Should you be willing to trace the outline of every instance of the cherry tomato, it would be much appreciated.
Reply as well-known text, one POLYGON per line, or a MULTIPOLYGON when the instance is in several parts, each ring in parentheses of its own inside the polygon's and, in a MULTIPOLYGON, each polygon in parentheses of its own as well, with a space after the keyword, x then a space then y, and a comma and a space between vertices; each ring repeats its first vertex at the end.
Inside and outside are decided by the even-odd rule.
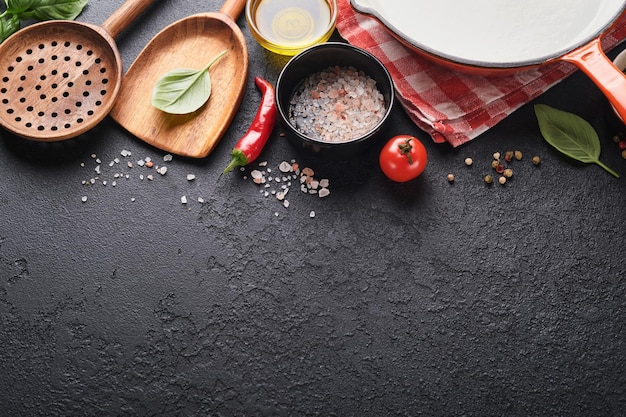
POLYGON ((423 144, 415 137, 408 135, 399 135, 390 139, 384 146, 381 151, 379 158, 379 164, 384 174, 390 179, 397 182, 407 182, 419 176, 425 169, 427 162, 427 153, 423 144))

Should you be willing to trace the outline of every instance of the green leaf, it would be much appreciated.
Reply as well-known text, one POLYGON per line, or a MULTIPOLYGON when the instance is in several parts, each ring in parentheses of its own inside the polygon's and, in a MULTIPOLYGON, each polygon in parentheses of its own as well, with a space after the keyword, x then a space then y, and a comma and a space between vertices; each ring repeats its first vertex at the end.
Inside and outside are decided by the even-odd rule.
POLYGON ((10 15, 5 17, 0 18, 0 43, 7 39, 11 35, 19 30, 20 26, 20 22, 17 16, 10 15))
POLYGON ((152 98, 152 105, 158 109, 171 114, 186 114, 194 112, 205 104, 209 99, 211 92, 211 82, 209 71, 210 67, 228 51, 225 50, 219 54, 205 67, 199 70, 184 68, 176 69, 168 72, 159 79, 153 89, 152 98))
POLYGON ((617 173, 602 163, 599 159, 601 148, 600 140, 595 130, 587 121, 576 115, 541 104, 534 106, 536 116, 538 120, 541 133, 545 140, 557 150, 567 156, 584 163, 594 163, 600 166, 612 175, 619 178, 617 173))
POLYGON ((7 13, 10 13, 18 16, 24 13, 32 10, 32 5, 38 0, 6 0, 7 9, 7 13))
MULTIPOLYGON (((74 20, 82 11, 87 4, 89 0, 34 0, 30 10, 20 15, 20 19, 33 18, 40 21, 47 20, 74 20)), ((29 0, 16 0, 20 2, 26 2, 29 0)))

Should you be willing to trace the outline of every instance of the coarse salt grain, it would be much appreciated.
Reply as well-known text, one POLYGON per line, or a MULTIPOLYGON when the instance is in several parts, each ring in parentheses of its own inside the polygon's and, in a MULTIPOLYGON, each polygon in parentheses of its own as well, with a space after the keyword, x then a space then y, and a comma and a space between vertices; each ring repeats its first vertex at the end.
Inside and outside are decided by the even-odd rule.
POLYGON ((309 76, 291 99, 289 113, 289 122, 300 132, 310 137, 329 142, 343 142, 363 136, 367 133, 383 119, 386 109, 384 97, 376 87, 376 81, 363 72, 351 67, 337 67, 329 68, 309 76))

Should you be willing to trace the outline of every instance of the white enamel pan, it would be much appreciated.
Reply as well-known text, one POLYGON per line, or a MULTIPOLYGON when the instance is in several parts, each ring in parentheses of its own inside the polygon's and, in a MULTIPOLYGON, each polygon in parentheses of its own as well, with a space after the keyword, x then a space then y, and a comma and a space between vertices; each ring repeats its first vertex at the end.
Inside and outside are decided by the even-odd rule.
POLYGON ((599 41, 626 9, 626 0, 412 0, 350 0, 353 8, 358 12, 370 15, 378 19, 402 42, 418 52, 444 65, 466 72, 491 74, 524 69, 557 61, 565 61, 574 64, 595 82, 621 116, 626 122, 626 76, 605 56, 599 41))

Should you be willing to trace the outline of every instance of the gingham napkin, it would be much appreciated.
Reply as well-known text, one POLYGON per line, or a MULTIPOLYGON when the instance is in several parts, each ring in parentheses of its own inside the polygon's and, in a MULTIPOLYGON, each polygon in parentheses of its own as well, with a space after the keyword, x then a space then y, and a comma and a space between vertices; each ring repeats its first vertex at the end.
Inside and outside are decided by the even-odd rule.
MULTIPOLYGON (((438 143, 449 142, 454 148, 471 140, 495 125, 521 106, 540 95, 575 71, 576 67, 566 61, 543 65, 531 70, 518 71, 511 74, 494 76, 480 76, 457 72, 433 63, 403 45, 392 36, 381 23, 372 18, 355 12, 347 0, 338 0, 338 14, 337 29, 340 35, 351 44, 363 48, 379 58, 390 72, 396 88, 398 98, 412 120, 438 143)), ((626 37, 626 18, 622 18, 602 40, 602 45, 605 51, 615 46, 626 37)))

